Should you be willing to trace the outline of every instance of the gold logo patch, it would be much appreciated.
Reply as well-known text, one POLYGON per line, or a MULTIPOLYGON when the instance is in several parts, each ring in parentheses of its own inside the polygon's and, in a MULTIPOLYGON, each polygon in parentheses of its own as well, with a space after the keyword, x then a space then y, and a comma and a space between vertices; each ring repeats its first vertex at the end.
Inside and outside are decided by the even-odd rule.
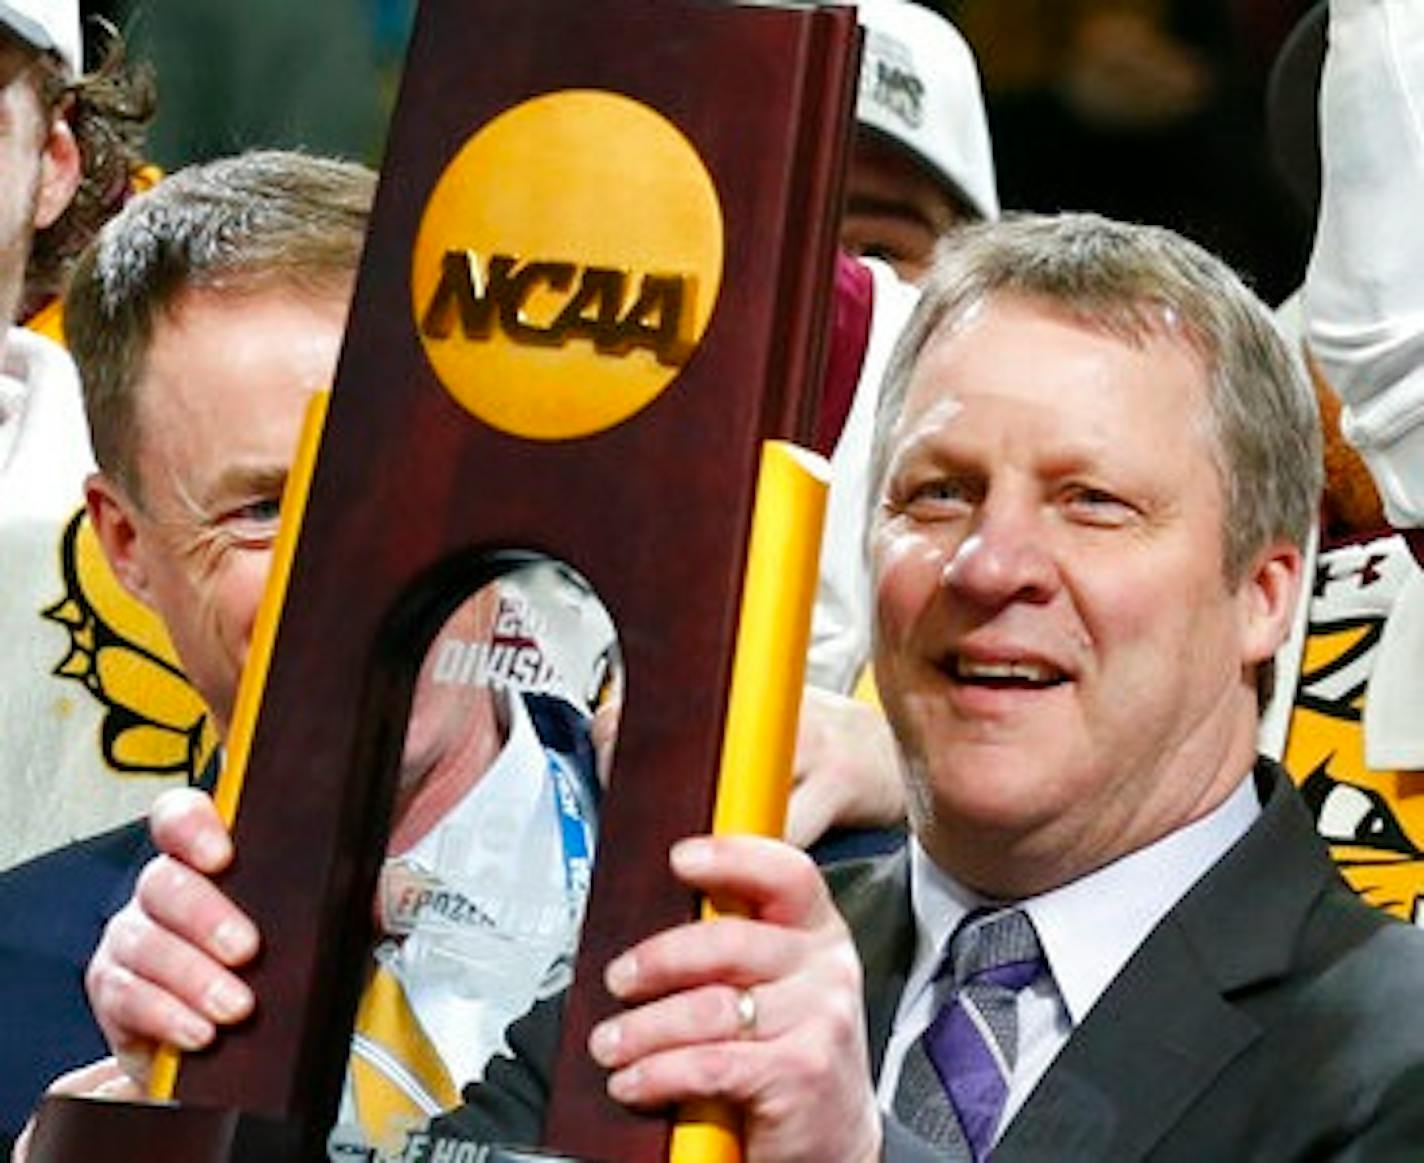
POLYGON ((626 96, 595 90, 568 90, 536 97, 507 110, 479 129, 455 156, 435 186, 418 230, 411 272, 412 306, 424 351, 443 386, 471 413, 499 430, 530 439, 563 441, 614 427, 647 406, 672 383, 704 335, 721 284, 724 228, 716 188, 691 142, 664 116, 626 96))
POLYGON ((81 684, 104 708, 100 744, 105 762, 119 774, 180 776, 195 784, 211 758, 218 741, 205 706, 181 672, 163 626, 156 616, 126 593, 110 571, 83 509, 67 525, 61 547, 61 566, 66 594, 42 615, 64 627, 69 633, 69 650, 53 673, 81 684))
POLYGON ((1317 825, 1345 879, 1366 901, 1416 924, 1424 923, 1424 786, 1417 773, 1371 769, 1365 762, 1362 716, 1372 658, 1380 638, 1382 618, 1360 617, 1310 625, 1287 750, 1283 760, 1315 817, 1317 825))

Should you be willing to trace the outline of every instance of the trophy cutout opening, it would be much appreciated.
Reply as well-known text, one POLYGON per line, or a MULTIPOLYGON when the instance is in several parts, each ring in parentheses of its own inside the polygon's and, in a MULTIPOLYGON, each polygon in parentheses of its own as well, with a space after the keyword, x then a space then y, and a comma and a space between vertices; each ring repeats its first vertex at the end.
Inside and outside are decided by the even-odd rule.
MULTIPOLYGON (((480 1079, 491 1056, 507 1049, 506 1030, 537 1003, 567 990, 572 976, 595 857, 598 813, 609 768, 624 682, 615 624, 587 581, 566 563, 538 555, 505 553, 458 564, 398 604, 373 669, 368 721, 405 719, 391 799, 390 833, 378 880, 370 963, 354 1025, 351 1063, 338 1119, 327 1148, 333 1157, 402 1158, 410 1136, 420 1134, 429 1119, 458 1105, 462 1088, 480 1079), (449 578, 471 572, 483 580, 466 592, 449 578), (419 624, 439 626, 427 644, 419 624)), ((384 731, 370 741, 380 752, 357 759, 362 778, 374 774, 390 738, 384 731)))

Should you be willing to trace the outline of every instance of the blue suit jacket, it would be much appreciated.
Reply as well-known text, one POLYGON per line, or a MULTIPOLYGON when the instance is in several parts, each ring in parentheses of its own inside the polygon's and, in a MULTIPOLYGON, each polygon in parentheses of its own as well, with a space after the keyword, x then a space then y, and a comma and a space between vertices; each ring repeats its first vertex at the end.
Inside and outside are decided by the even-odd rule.
POLYGON ((0 1142, 7 1143, 17 1135, 46 1085, 58 1074, 103 1056, 108 1052, 86 1002, 83 981, 85 969, 107 919, 129 899, 138 872, 154 852, 143 820, 50 852, 0 874, 0 1142))

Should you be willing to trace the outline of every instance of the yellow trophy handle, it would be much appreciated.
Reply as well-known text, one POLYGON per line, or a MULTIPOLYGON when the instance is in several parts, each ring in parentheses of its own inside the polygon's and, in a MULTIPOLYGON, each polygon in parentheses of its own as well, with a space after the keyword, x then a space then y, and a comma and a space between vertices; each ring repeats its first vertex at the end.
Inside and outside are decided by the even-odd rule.
MULTIPOLYGON (((743 833, 782 836, 790 789, 829 475, 826 459, 786 442, 772 440, 763 446, 751 532, 712 830, 716 834, 743 833)), ((696 1103, 681 1108, 670 1147, 670 1163, 738 1163, 741 1157, 739 1112, 721 1103, 696 1103)), ((704 903, 703 916, 716 915, 711 903, 704 903)))
MULTIPOLYGON (((222 769, 213 796, 223 822, 231 829, 236 813, 252 739, 274 649, 279 620, 315 466, 330 397, 328 390, 314 393, 307 406, 297 451, 283 492, 280 524, 273 547, 273 558, 262 599, 254 621, 252 635, 235 702, 226 742, 222 769)), ((162 1046, 155 1055, 149 1083, 150 1098, 167 1101, 173 1097, 180 1060, 179 1052, 171 1046, 162 1046)))

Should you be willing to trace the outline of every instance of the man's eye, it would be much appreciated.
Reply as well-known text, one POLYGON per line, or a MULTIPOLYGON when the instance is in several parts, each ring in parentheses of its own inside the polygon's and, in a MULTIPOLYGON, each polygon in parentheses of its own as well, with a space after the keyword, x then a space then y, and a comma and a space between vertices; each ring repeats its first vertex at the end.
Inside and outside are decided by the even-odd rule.
POLYGON ((860 245, 854 253, 858 257, 876 259, 891 265, 904 261, 909 261, 917 257, 906 253, 904 249, 888 242, 875 240, 868 240, 860 245))
POLYGON ((275 535, 280 521, 280 498, 265 498, 247 503, 232 510, 222 518, 221 525, 228 534, 240 542, 263 543, 270 542, 275 535))
POLYGON ((1074 486, 1064 492, 1064 505, 1072 516, 1096 524, 1119 525, 1131 519, 1136 511, 1132 504, 1114 493, 1091 486, 1074 486))
POLYGON ((235 510, 231 515, 232 519, 246 523, 257 524, 276 523, 281 519, 280 498, 269 498, 248 503, 235 510))
POLYGON ((965 498, 967 492, 961 482, 948 480, 934 480, 917 487, 914 496, 932 500, 957 500, 965 498))
POLYGON ((967 482, 954 478, 935 478, 923 481, 908 483, 893 499, 894 507, 921 519, 941 519, 962 514, 976 501, 976 493, 967 482))

